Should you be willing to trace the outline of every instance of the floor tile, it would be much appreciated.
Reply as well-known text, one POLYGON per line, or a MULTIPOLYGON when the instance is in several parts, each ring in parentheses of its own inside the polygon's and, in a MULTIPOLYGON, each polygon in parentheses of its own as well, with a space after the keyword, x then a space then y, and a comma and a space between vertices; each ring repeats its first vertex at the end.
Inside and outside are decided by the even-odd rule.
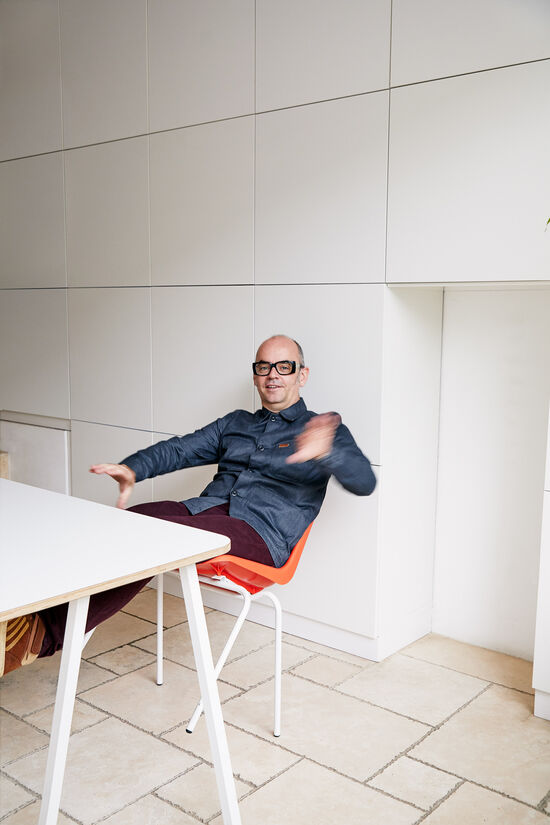
POLYGON ((369 782, 369 786, 378 788, 393 796, 408 802, 421 808, 427 810, 451 791, 461 780, 440 770, 425 765, 407 757, 402 757, 369 782))
POLYGON ((156 661, 156 656, 132 645, 123 645, 100 655, 91 660, 93 663, 112 671, 119 675, 123 675, 148 665, 156 661))
MULTIPOLYGON (((226 725, 226 730, 232 766, 234 774, 242 779, 255 785, 261 785, 279 773, 297 762, 301 757, 292 754, 284 750, 276 744, 276 739, 269 742, 242 731, 230 725, 226 725)), ((163 738, 186 750, 210 762, 212 761, 210 746, 204 721, 202 718, 192 735, 185 732, 185 724, 166 734, 163 738)))
POLYGON ((423 825, 456 825, 463 822, 469 825, 547 825, 549 819, 544 814, 485 789, 465 783, 424 820, 423 825))
MULTIPOLYGON (((147 588, 135 596, 124 609, 124 612, 154 623, 156 626, 157 616, 157 591, 153 588, 147 588)), ((164 627, 170 627, 183 622, 187 621, 184 599, 164 592, 163 599, 163 623, 164 627)))
MULTIPOLYGON (((0 679, 0 706, 17 715, 23 716, 50 705, 55 701, 56 692, 61 656, 60 652, 53 656, 35 660, 32 664, 11 672, 0 679)), ((86 661, 82 661, 79 674, 77 693, 108 681, 114 678, 112 674, 86 661)))
POLYGON ((0 817, 1 817, 15 810, 26 803, 30 802, 34 797, 14 782, 4 776, 0 776, 0 817))
POLYGON ((17 719, 4 711, 0 710, 0 764, 3 765, 48 744, 48 737, 25 722, 17 719))
MULTIPOLYGON (((247 689, 261 682, 274 677, 275 665, 275 647, 273 643, 224 666, 220 678, 230 683, 247 689)), ((308 652, 283 643, 282 648, 282 665, 283 671, 302 661, 310 655, 308 652)))
POLYGON ((318 655, 308 661, 292 669, 293 673, 299 676, 330 687, 337 685, 362 671, 357 665, 331 658, 322 655, 318 655))
POLYGON ((160 822, 164 825, 197 825, 197 820, 178 810, 171 805, 150 794, 103 821, 102 825, 159 825, 160 822))
MULTIPOLYGON (((75 702, 71 727, 71 733, 77 732, 101 721, 106 718, 105 714, 90 707, 77 698, 75 702)), ((47 708, 36 712, 26 717, 26 720, 49 734, 51 730, 54 706, 52 705, 47 708)))
POLYGON ((437 725, 481 691, 488 684, 472 677, 434 665, 402 656, 398 654, 372 668, 368 668, 339 686, 337 690, 405 715, 431 725, 437 725))
MULTIPOLYGON (((29 804, 15 813, 8 815, 6 819, 2 819, 2 825, 36 825, 39 819, 40 805, 40 801, 29 804)), ((58 813, 57 825, 74 825, 74 820, 71 820, 62 813, 58 813)))
MULTIPOLYGON (((282 733, 278 743, 286 748, 361 781, 365 780, 420 738, 429 730, 424 724, 409 720, 385 710, 373 707, 356 699, 289 675, 284 675, 282 690, 282 733)), ((267 739, 272 739, 272 685, 266 683, 224 704, 224 717, 229 722, 267 739)))
POLYGON ((83 651, 84 658, 88 660, 98 655, 121 645, 130 643, 156 633, 156 627, 151 623, 121 611, 116 614, 106 621, 98 625, 83 651))
MULTIPOLYGON (((109 719, 70 737, 69 749, 61 803, 61 809, 70 816, 88 825, 114 813, 193 765, 194 759, 177 749, 114 719, 109 719)), ((41 751, 11 764, 6 771, 37 793, 41 793, 46 761, 46 751, 41 751)))
POLYGON ((365 667, 376 663, 362 657, 333 648, 286 633, 283 633, 283 641, 297 646, 318 654, 327 656, 331 658, 350 663, 355 664, 360 667, 365 667))
MULTIPOLYGON (((104 691, 99 687, 81 695, 84 700, 106 712, 123 719, 144 730, 159 734, 187 721, 190 717, 199 698, 198 680, 195 672, 165 660, 164 667, 164 683, 161 687, 156 684, 156 664, 120 677, 104 691)), ((219 693, 221 702, 234 695, 239 691, 219 682, 219 693)))
MULTIPOLYGON (((194 658, 187 625, 180 625, 171 628, 164 632, 164 654, 166 658, 188 667, 195 668, 194 658)), ((230 662, 264 646, 272 641, 274 634, 273 630, 254 623, 246 620, 234 645, 228 660, 230 662)), ((216 611, 206 614, 206 620, 214 662, 219 657, 235 622, 235 617, 216 611)), ((137 646, 150 652, 156 652, 156 636, 137 642, 137 646)))
POLYGON ((468 644, 431 633, 401 651, 405 655, 444 666, 478 678, 512 688, 532 693, 532 676, 533 664, 529 661, 468 644))
MULTIPOLYGON (((156 791, 158 795, 197 817, 204 820, 209 819, 221 810, 215 776, 214 769, 207 765, 201 764, 171 782, 164 785, 156 791)), ((236 779, 235 783, 237 798, 240 798, 251 791, 249 786, 236 779)))
MULTIPOLYGON (((304 760, 249 796, 239 804, 243 825, 307 825, 333 825, 343 823, 350 825, 411 825, 419 818, 418 810, 308 761, 304 760)), ((210 825, 222 825, 221 817, 217 817, 210 825)))
POLYGON ((493 686, 413 749, 409 755, 533 805, 537 805, 548 791, 550 783, 550 722, 533 717, 533 697, 503 687, 493 686))

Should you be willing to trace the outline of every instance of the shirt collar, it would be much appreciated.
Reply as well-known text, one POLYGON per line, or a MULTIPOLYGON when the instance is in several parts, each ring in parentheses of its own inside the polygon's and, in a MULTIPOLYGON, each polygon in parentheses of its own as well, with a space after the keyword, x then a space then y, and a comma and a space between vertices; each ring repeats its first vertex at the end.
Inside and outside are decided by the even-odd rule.
POLYGON ((305 402, 300 398, 296 403, 287 408, 282 410, 278 413, 274 413, 266 408, 262 408, 261 411, 262 417, 266 417, 272 415, 279 415, 284 419, 288 421, 294 421, 306 412, 307 408, 305 402))

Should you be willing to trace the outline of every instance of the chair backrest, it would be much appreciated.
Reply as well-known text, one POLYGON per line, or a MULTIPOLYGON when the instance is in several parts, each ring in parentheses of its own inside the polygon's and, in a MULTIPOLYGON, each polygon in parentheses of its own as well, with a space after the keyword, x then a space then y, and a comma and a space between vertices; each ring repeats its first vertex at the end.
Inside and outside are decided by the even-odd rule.
POLYGON ((310 524, 292 550, 288 559, 282 567, 278 568, 245 559, 228 553, 198 564, 197 569, 198 575, 213 576, 225 576, 232 581, 244 587, 251 593, 255 593, 275 583, 283 585, 289 582, 293 576, 306 543, 312 524, 310 524))

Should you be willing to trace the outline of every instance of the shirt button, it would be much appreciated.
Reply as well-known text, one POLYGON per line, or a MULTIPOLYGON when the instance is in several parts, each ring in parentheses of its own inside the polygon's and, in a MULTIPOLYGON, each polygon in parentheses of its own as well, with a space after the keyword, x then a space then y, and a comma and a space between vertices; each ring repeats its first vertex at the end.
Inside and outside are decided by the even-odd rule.
POLYGON ((231 494, 232 496, 236 496, 239 494, 235 491, 232 491, 231 494))
POLYGON ((262 451, 264 450, 264 446, 262 444, 258 445, 258 451, 262 451))
POLYGON ((275 416, 271 416, 271 421, 275 421, 276 419, 276 417, 275 416))

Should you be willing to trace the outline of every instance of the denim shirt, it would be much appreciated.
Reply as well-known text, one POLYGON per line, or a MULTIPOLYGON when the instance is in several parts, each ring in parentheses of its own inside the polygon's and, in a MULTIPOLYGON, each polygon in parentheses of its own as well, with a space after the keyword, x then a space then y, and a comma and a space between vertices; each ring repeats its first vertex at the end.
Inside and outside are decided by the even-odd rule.
POLYGON ((229 516, 244 520, 264 539, 277 567, 285 563, 292 548, 318 513, 324 498, 331 474, 349 491, 358 495, 369 495, 375 488, 376 480, 369 461, 358 448, 349 430, 342 423, 337 428, 331 452, 328 456, 295 464, 287 464, 286 460, 294 451, 293 441, 315 414, 307 409, 303 399, 278 414, 263 408, 253 413, 243 410, 236 410, 190 434, 165 440, 125 458, 122 462, 135 472, 137 481, 185 468, 217 463, 217 472, 200 496, 183 501, 192 514, 229 501, 229 516))

